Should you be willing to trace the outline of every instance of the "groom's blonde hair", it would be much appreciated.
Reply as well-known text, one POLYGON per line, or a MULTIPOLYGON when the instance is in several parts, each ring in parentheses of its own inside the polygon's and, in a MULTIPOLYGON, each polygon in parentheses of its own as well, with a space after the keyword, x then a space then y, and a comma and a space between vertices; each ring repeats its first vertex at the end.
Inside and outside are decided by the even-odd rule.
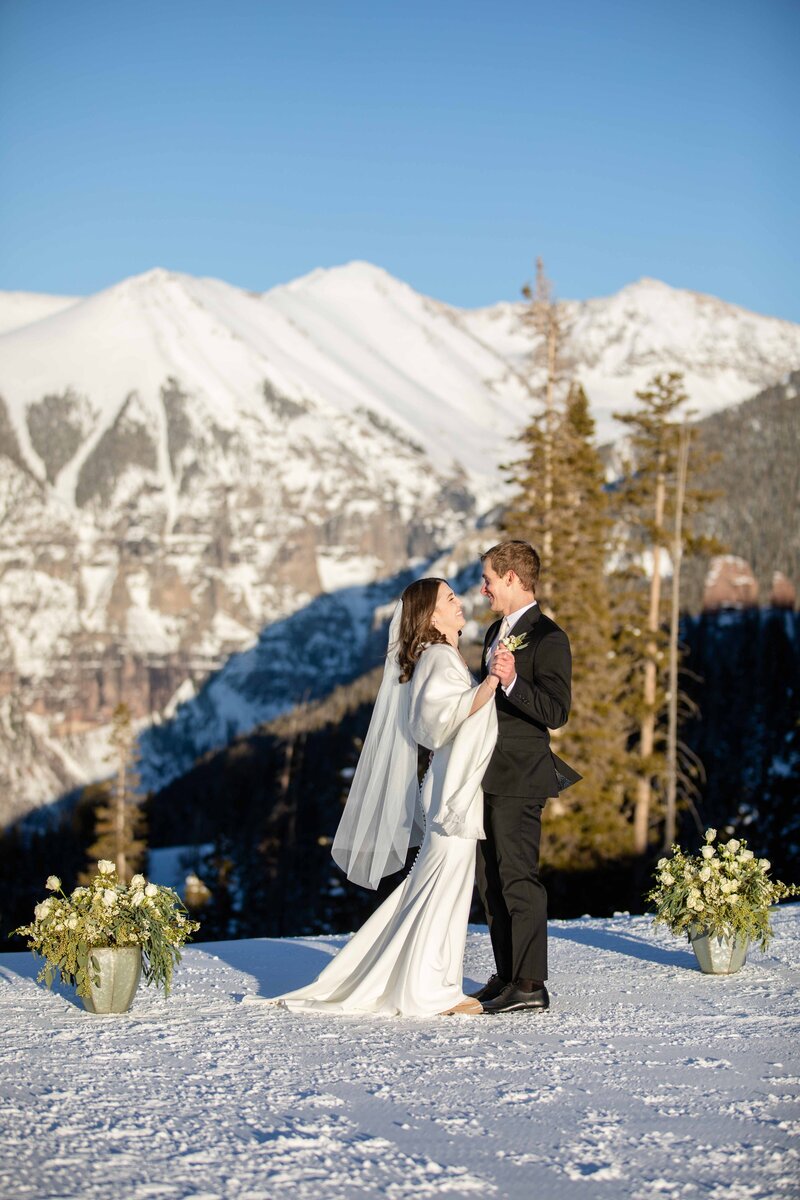
POLYGON ((525 590, 535 593, 539 578, 541 564, 539 554, 528 542, 521 540, 507 540, 494 546, 481 556, 481 563, 488 562, 499 576, 503 576, 510 570, 516 574, 525 590))

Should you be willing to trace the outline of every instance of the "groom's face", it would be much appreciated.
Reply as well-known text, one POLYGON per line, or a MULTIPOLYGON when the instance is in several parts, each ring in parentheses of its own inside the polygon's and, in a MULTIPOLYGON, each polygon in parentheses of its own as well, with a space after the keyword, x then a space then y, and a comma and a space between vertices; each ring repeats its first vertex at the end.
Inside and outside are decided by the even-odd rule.
POLYGON ((483 580, 480 593, 487 598, 493 611, 502 614, 514 612, 514 605, 512 601, 512 582, 514 577, 513 572, 508 572, 506 577, 501 577, 494 569, 490 561, 486 560, 483 565, 483 580))

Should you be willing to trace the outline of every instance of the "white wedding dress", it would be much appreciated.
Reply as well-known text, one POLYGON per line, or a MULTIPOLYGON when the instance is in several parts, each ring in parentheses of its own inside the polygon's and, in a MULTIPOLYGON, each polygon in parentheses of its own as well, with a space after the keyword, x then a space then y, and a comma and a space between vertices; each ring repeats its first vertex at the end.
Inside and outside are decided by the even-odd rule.
POLYGON ((469 716, 476 687, 459 652, 449 645, 433 644, 424 650, 410 682, 409 728, 417 743, 434 751, 420 794, 426 820, 424 838, 410 873, 311 984, 273 999, 291 1009, 333 1013, 370 1013, 409 1016, 431 1016, 463 1002, 462 971, 475 868, 476 840, 483 836, 481 781, 496 741, 497 721, 493 700, 469 716))

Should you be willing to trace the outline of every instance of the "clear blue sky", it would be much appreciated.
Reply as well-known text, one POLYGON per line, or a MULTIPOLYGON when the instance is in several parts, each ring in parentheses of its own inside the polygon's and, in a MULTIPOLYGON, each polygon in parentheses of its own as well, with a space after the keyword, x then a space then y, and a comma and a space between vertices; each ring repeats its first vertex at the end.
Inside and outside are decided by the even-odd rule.
POLYGON ((0 0, 0 288, 86 294, 156 264, 261 290, 309 271, 360 257, 377 263, 423 292, 466 307, 516 297, 541 253, 560 295, 579 298, 608 293, 644 274, 710 293, 766 313, 800 321, 800 268, 797 63, 800 59, 800 4, 795 0, 480 0, 368 0, 157 0, 0 0))

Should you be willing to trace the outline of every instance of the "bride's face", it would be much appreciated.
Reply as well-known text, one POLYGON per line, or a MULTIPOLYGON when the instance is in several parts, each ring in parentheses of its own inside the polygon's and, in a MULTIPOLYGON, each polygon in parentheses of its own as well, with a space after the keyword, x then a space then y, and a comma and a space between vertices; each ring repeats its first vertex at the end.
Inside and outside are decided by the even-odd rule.
POLYGON ((455 645, 458 639, 458 633, 466 624, 461 603, 447 583, 441 583, 438 591, 436 605, 431 618, 433 626, 455 645))

